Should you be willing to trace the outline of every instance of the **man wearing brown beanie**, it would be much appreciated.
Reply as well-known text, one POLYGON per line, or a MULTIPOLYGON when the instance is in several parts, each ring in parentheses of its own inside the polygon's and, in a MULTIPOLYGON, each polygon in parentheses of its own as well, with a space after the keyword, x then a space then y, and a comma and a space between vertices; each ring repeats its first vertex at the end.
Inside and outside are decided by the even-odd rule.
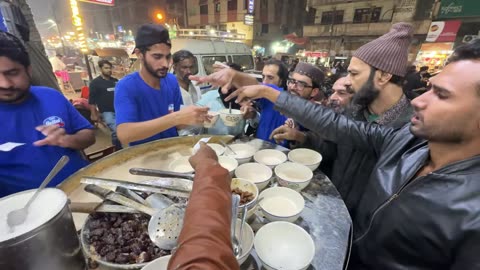
POLYGON ((353 101, 358 107, 357 113, 359 118, 371 122, 375 122, 383 125, 387 124, 395 126, 397 123, 401 126, 409 120, 413 112, 406 97, 404 96, 402 87, 408 64, 408 50, 412 39, 413 27, 407 23, 398 23, 393 25, 389 32, 382 36, 360 47, 354 54, 348 68, 349 76, 347 77, 355 94, 353 101))
MULTIPOLYGON (((399 128, 409 121, 413 112, 408 100, 403 93, 402 84, 407 68, 408 50, 412 37, 413 30, 412 26, 406 23, 396 23, 388 33, 360 47, 355 53, 348 68, 349 74, 345 82, 355 93, 352 100, 353 106, 344 114, 358 121, 373 122, 382 125, 399 128)), ((346 204, 352 217, 354 217, 357 205, 364 192, 370 174, 376 162, 377 158, 374 154, 354 148, 350 145, 341 145, 324 140, 322 135, 314 132, 307 132, 300 136, 296 135, 301 138, 297 147, 305 147, 317 150, 322 154, 323 160, 320 168, 334 183, 346 204)), ((272 133, 274 139, 285 139, 285 127, 281 127, 272 133)))

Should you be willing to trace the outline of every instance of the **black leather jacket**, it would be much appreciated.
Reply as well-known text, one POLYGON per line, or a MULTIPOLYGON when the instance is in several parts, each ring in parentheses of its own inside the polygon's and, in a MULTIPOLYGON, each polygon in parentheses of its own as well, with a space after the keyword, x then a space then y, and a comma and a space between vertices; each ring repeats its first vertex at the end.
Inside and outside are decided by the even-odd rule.
POLYGON ((425 176, 414 179, 415 174, 428 161, 429 153, 427 141, 414 137, 409 130, 409 124, 400 129, 396 129, 354 121, 344 116, 336 114, 329 109, 303 100, 297 97, 282 93, 276 103, 276 109, 299 122, 304 126, 322 134, 326 139, 342 144, 349 144, 355 147, 374 152, 379 157, 358 207, 354 224, 354 242, 350 269, 374 269, 451 270, 480 269, 480 173, 480 156, 450 164, 425 176))
MULTIPOLYGON (((363 151, 355 147, 343 144, 337 144, 323 139, 321 134, 311 131, 306 133, 306 141, 303 146, 319 151, 322 155, 323 159, 320 168, 331 180, 342 197, 352 217, 355 217, 359 201, 366 188, 369 177, 378 159, 376 153, 372 151, 363 151)), ((390 121, 383 121, 383 125, 395 128, 400 128, 410 121, 413 113, 413 110, 406 98, 400 102, 402 106, 393 106, 396 108, 394 117, 389 117, 390 121)), ((358 110, 348 111, 344 114, 352 119, 359 121, 368 122, 364 110, 358 110)))

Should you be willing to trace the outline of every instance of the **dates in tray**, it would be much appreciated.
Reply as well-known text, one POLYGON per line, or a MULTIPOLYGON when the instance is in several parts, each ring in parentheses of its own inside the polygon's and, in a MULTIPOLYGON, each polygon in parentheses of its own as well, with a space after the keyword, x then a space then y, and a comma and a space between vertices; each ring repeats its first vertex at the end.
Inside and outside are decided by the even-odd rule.
POLYGON ((148 225, 149 219, 146 215, 140 214, 95 213, 90 216, 89 222, 86 225, 89 231, 86 235, 87 244, 89 244, 90 253, 96 254, 104 261, 120 264, 128 264, 145 263, 162 256, 170 254, 170 251, 160 249, 153 244, 148 235, 148 225))

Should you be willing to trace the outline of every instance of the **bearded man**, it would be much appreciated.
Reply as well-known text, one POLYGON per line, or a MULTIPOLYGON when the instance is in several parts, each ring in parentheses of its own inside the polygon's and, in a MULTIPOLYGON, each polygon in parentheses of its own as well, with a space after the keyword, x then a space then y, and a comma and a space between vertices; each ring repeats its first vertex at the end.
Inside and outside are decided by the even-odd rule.
POLYGON ((168 72, 172 57, 171 50, 171 42, 169 38, 168 30, 161 25, 151 24, 146 24, 139 27, 135 40, 136 46, 134 52, 142 64, 140 70, 126 76, 118 82, 115 92, 115 105, 117 129, 117 135, 122 144, 136 145, 159 139, 178 136, 177 129, 181 129, 187 126, 201 124, 208 119, 207 115, 208 107, 188 106, 180 110, 180 106, 183 105, 182 96, 176 77, 168 72))

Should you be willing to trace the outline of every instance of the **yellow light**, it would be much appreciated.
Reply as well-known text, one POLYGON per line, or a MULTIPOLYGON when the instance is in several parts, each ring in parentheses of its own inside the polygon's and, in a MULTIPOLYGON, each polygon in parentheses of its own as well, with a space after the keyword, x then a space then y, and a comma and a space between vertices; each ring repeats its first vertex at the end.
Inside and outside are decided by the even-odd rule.
POLYGON ((163 20, 163 15, 161 13, 157 13, 156 16, 157 19, 159 20, 163 20))

